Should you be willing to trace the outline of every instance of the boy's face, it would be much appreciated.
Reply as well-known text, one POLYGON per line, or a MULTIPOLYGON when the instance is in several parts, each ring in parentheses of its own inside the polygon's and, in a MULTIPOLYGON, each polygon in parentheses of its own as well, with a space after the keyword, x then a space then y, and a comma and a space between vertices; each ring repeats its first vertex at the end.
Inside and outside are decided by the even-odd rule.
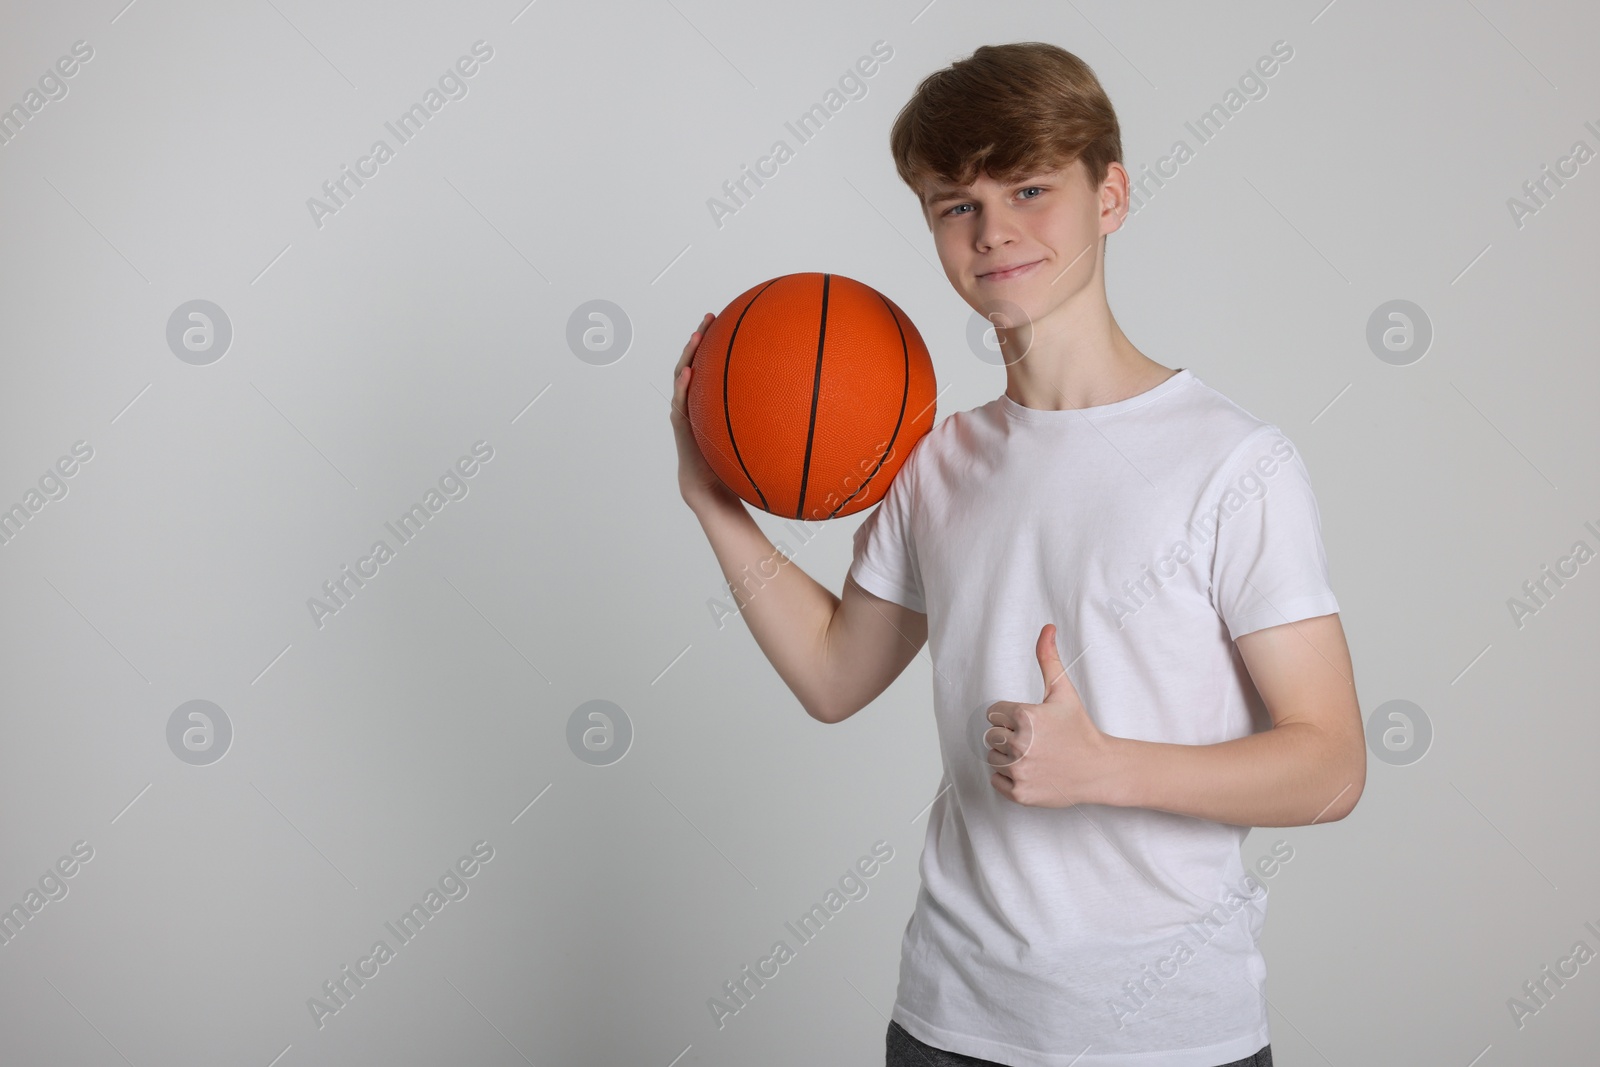
POLYGON ((1118 228, 1126 211, 1126 187, 1118 184, 1125 172, 1114 162, 1099 189, 1089 187, 1083 162, 1076 160, 1065 167, 1036 173, 1004 185, 982 173, 969 188, 938 183, 927 191, 924 210, 946 276, 966 301, 982 314, 989 314, 1000 300, 1020 308, 1035 323, 1078 293, 1096 277, 1100 237, 1118 228))

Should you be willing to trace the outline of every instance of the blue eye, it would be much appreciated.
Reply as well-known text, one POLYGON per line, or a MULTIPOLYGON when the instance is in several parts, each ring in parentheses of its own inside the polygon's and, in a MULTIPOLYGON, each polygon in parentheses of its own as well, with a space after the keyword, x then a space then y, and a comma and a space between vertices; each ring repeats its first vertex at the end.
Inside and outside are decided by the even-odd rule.
MULTIPOLYGON (((959 204, 943 212, 943 216, 950 216, 955 215, 960 208, 971 207, 971 204, 959 204)), ((1045 190, 1039 186, 1028 186, 1019 191, 1023 193, 1033 191, 1042 194, 1045 190)), ((1026 200, 1037 199, 1036 195, 1022 198, 1026 200)))

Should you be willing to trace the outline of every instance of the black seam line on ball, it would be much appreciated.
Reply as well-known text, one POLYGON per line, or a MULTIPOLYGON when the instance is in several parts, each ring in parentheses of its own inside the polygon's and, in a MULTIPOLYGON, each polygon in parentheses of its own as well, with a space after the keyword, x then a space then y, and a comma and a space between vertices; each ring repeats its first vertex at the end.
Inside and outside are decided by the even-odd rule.
POLYGON ((731 411, 729 407, 728 385, 731 374, 731 361, 735 346, 736 337, 744 318, 759 297, 779 279, 775 278, 762 287, 741 311, 730 336, 724 362, 723 405, 728 436, 736 459, 760 499, 763 510, 771 510, 764 495, 746 466, 739 451, 731 422, 731 411))
POLYGON ((838 514, 839 510, 867 488, 872 479, 881 468, 888 455, 893 451, 893 447, 901 428, 908 401, 909 385, 909 350, 904 331, 894 307, 880 292, 878 297, 884 302, 899 331, 902 347, 904 366, 904 381, 900 411, 887 450, 879 456, 877 463, 858 488, 836 507, 827 518, 832 519, 838 514))
POLYGON ((817 410, 820 392, 823 352, 825 339, 831 274, 823 273, 822 278, 823 284, 818 338, 810 416, 796 515, 797 519, 804 519, 804 503, 811 459, 817 410))

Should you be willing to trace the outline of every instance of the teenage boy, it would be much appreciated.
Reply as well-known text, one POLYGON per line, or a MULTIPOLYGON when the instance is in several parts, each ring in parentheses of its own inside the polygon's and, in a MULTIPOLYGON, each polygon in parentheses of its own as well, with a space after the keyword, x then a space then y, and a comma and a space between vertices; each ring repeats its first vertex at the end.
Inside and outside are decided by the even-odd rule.
POLYGON ((1097 78, 1079 58, 1047 43, 988 46, 922 81, 889 138, 898 174, 918 196, 944 271, 963 301, 994 321, 1007 372, 1003 395, 945 418, 914 446, 878 507, 859 526, 840 598, 777 552, 736 497, 705 464, 682 412, 697 331, 676 367, 673 412, 681 495, 699 519, 757 643, 810 716, 836 724, 874 701, 927 642, 944 774, 929 815, 916 908, 903 934, 899 986, 886 1039, 887 1064, 1065 1067, 1269 1067, 1271 1059, 1261 951, 1267 877, 1292 849, 1244 867, 1240 846, 1250 826, 1300 826, 1345 818, 1364 789, 1365 747, 1358 703, 1306 465, 1285 436, 1198 379, 1149 359, 1124 336, 1105 301, 1105 236, 1120 228, 1130 203, 1117 118, 1097 78), (748 594, 741 575, 777 573, 748 594))

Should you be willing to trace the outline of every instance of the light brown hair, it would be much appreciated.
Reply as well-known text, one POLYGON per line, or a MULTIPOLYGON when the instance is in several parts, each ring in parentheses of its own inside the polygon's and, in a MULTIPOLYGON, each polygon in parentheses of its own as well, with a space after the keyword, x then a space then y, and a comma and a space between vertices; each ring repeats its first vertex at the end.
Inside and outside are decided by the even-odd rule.
POLYGON ((971 55, 925 77, 897 117, 890 132, 890 147, 898 174, 925 204, 927 184, 940 180, 967 187, 982 173, 1001 183, 1082 160, 1091 189, 1099 187, 1111 161, 1122 161, 1119 123, 1108 97, 1090 66, 1068 51, 1042 41, 979 46, 971 55))

